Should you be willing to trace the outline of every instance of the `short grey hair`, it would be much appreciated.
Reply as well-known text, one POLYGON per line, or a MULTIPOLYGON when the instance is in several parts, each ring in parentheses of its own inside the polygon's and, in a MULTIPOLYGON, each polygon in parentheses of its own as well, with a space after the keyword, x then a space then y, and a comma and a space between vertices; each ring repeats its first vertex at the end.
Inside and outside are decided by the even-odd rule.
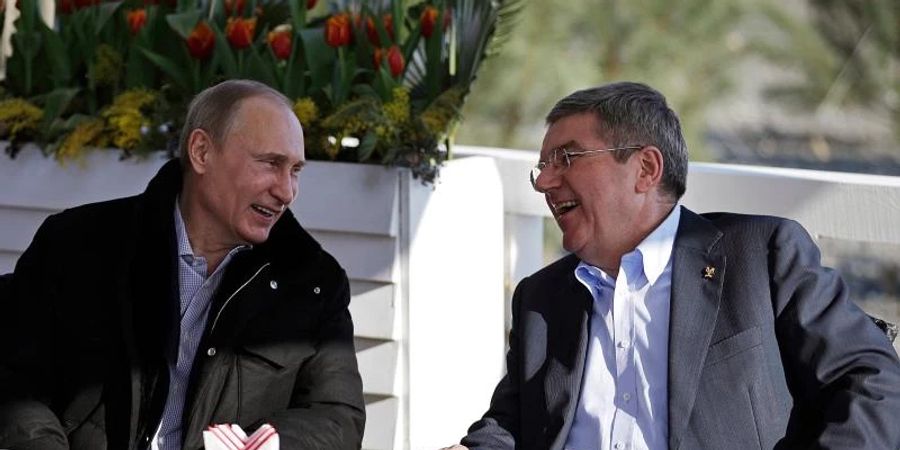
POLYGON ((242 101, 252 97, 263 97, 285 106, 291 110, 293 105, 290 100, 280 92, 262 83, 252 80, 235 79, 224 81, 206 89, 196 95, 190 103, 184 125, 181 133, 179 145, 179 154, 183 170, 188 167, 187 158, 187 148, 190 135, 195 129, 202 129, 211 136, 214 145, 220 145, 230 129, 235 115, 242 101))
MULTIPOLYGON (((647 85, 633 82, 617 82, 601 86, 577 91, 559 101, 546 117, 547 124, 551 125, 562 118, 583 113, 593 113, 598 121, 598 135, 607 141, 610 146, 617 147, 636 145, 654 145, 661 151, 664 165, 661 188, 676 200, 684 194, 686 186, 688 155, 678 116, 669 107, 663 95, 647 85)), ((614 157, 620 162, 626 161, 635 151, 614 152, 614 157)))

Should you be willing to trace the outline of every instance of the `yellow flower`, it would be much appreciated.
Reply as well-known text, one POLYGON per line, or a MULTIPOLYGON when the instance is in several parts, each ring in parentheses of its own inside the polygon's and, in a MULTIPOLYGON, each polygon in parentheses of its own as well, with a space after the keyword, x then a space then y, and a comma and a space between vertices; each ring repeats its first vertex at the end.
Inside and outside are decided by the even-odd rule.
POLYGON ((115 86, 118 82, 123 72, 123 65, 122 56, 111 46, 107 44, 101 44, 96 49, 96 58, 93 69, 93 77, 97 85, 115 86))
POLYGON ((112 105, 101 113, 101 117, 105 119, 108 133, 113 145, 118 148, 130 150, 136 148, 142 138, 141 128, 149 124, 149 120, 142 114, 142 109, 156 101, 156 96, 154 92, 141 89, 136 89, 124 92, 115 98, 112 105))
POLYGON ((398 87, 393 90, 392 100, 384 104, 384 113, 388 120, 396 124, 400 124, 408 122, 410 114, 409 92, 407 88, 402 87, 398 87))
POLYGON ((449 132, 450 127, 459 118, 459 106, 462 102, 462 92, 457 88, 452 88, 443 93, 429 105, 423 113, 419 117, 423 124, 429 132, 435 135, 443 135, 449 132))
POLYGON ((17 98, 0 101, 0 136, 7 134, 12 141, 21 133, 33 132, 37 131, 40 121, 43 116, 43 111, 39 108, 24 99, 17 98))
POLYGON ((319 113, 318 108, 314 101, 309 97, 304 97, 296 101, 293 106, 293 110, 298 119, 303 126, 308 126, 317 120, 319 113))
POLYGON ((114 100, 110 108, 122 108, 140 110, 152 104, 156 100, 157 94, 153 91, 139 88, 126 91, 118 95, 114 100))
POLYGON ((75 129, 67 135, 56 154, 57 159, 62 160, 80 156, 85 147, 90 146, 102 146, 102 135, 105 125, 103 120, 93 118, 77 125, 75 129))

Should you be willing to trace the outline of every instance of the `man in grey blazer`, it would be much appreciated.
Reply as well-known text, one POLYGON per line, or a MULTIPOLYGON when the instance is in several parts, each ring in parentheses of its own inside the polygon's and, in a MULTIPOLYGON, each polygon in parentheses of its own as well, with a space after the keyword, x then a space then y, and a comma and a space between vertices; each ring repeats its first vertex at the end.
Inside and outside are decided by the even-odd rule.
POLYGON ((698 215, 677 204, 686 187, 687 154, 678 119, 659 92, 639 83, 617 83, 573 93, 558 103, 550 113, 539 162, 532 173, 532 184, 545 198, 563 234, 563 246, 572 253, 521 281, 515 292, 506 374, 496 388, 487 414, 471 426, 461 445, 474 449, 769 449, 773 448, 900 449, 900 363, 888 340, 848 298, 847 287, 836 273, 820 265, 819 251, 801 225, 782 218, 719 213, 698 215))

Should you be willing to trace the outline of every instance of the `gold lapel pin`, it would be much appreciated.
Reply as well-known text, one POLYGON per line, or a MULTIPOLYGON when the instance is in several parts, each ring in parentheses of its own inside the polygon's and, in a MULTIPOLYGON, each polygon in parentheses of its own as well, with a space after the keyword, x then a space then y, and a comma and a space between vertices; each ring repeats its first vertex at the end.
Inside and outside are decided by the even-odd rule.
POLYGON ((711 279, 714 277, 715 273, 715 267, 710 266, 706 266, 704 270, 703 277, 706 279, 711 279))

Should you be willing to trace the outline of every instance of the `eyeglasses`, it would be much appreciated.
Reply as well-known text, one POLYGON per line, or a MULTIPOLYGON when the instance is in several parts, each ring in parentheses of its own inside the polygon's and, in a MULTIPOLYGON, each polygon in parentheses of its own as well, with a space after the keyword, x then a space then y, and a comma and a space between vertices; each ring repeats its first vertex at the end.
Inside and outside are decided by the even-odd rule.
POLYGON ((603 149, 573 151, 567 150, 566 147, 559 147, 552 150, 547 161, 540 161, 531 169, 530 176, 530 181, 532 186, 535 191, 541 192, 536 185, 536 181, 538 177, 548 166, 559 171, 561 173, 571 166, 572 160, 580 156, 593 155, 609 152, 628 150, 635 150, 643 148, 643 145, 629 145, 631 146, 603 149))

